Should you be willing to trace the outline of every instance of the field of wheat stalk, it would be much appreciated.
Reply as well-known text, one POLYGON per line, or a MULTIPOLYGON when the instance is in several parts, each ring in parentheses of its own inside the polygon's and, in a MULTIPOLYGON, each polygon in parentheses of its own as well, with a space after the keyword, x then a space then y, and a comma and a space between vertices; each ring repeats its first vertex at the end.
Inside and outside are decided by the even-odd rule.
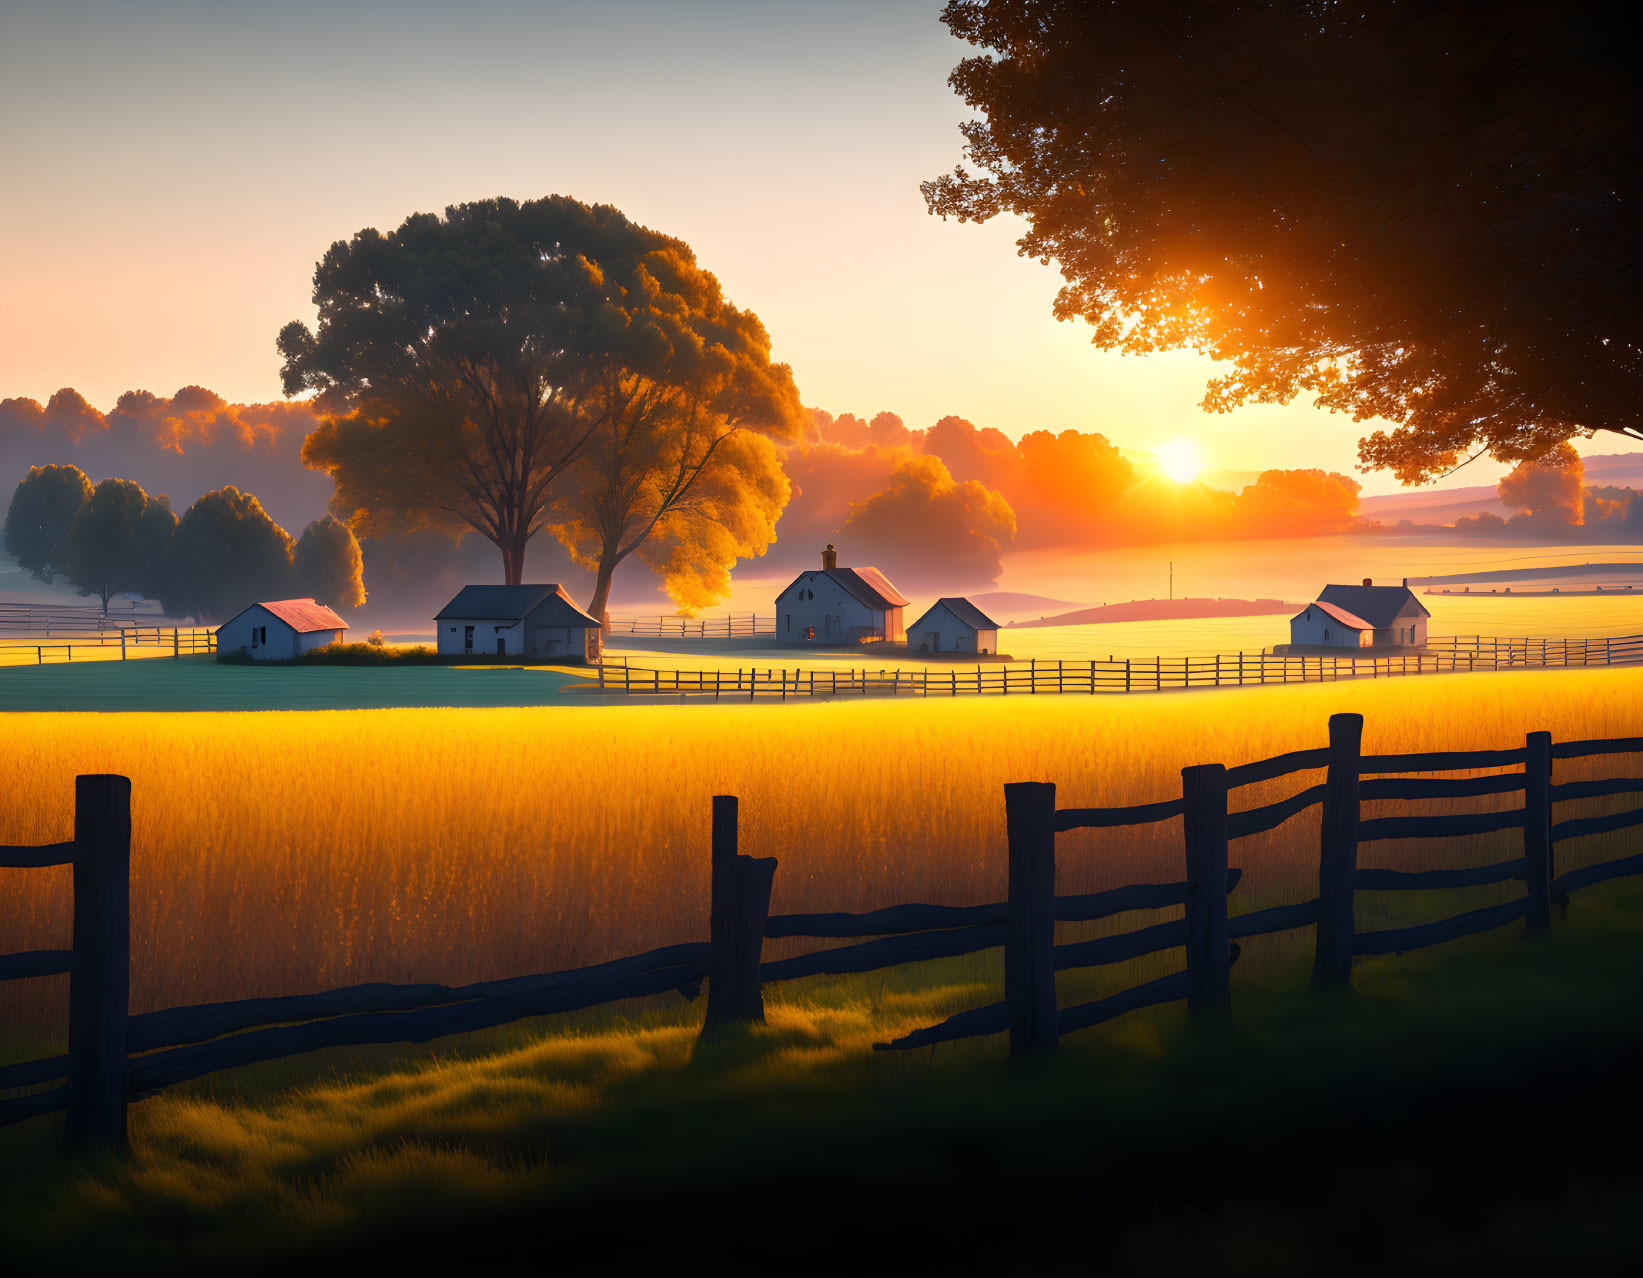
MULTIPOLYGON (((367 980, 469 982, 598 961, 706 934, 710 795, 741 796, 743 851, 778 857, 773 910, 860 909, 913 900, 966 905, 1004 897, 1003 783, 1054 780, 1063 806, 1134 804, 1178 794, 1180 767, 1213 760, 1233 764, 1323 743, 1329 713, 1362 712, 1366 752, 1517 746, 1531 729, 1565 739, 1636 734, 1643 725, 1643 670, 1521 672, 1118 698, 1011 698, 852 703, 239 713, 6 715, 0 746, 0 843, 50 842, 69 836, 75 773, 117 771, 133 778, 133 1010, 240 997, 304 992, 367 980)), ((1069 833, 1059 841, 1059 890, 1073 892, 1181 876, 1179 821, 1139 829, 1069 833)), ((1233 861, 1247 870, 1233 912, 1315 892, 1317 811, 1234 846, 1233 861)), ((68 873, 39 870, 0 874, 0 952, 68 944, 68 873)), ((1361 863, 1411 868, 1488 862, 1511 855, 1510 833, 1483 838, 1366 845, 1361 863)), ((53 1035, 62 1022, 66 977, 0 988, 0 1023, 53 1035)), ((1304 776, 1239 791, 1234 806, 1255 806, 1309 783, 1304 776)), ((1561 779, 1623 765, 1603 759, 1558 765, 1561 779)), ((1373 814, 1418 810, 1406 804, 1380 804, 1373 814)), ((1566 864, 1595 855, 1572 846, 1566 864)), ((1396 910, 1366 897, 1364 911, 1396 910)))

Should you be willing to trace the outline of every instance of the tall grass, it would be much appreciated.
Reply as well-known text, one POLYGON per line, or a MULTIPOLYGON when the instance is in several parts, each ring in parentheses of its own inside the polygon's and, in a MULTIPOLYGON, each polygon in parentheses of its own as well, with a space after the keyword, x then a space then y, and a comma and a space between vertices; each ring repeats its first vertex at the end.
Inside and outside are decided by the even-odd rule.
MULTIPOLYGON (((6 716, 0 746, 0 843, 46 842, 68 837, 75 773, 114 771, 133 778, 133 1009, 313 990, 366 980, 464 982, 566 967, 706 935, 709 795, 741 795, 743 850, 780 858, 772 909, 864 909, 908 900, 969 904, 1004 897, 1003 783, 1053 779, 1063 806, 1127 804, 1178 794, 1178 768, 1205 761, 1236 763, 1322 743, 1329 713, 1362 711, 1370 752, 1511 746, 1537 728, 1563 739, 1636 733, 1643 718, 1643 671, 1597 670, 1476 675, 1121 698, 1029 698, 732 706, 6 716)), ((1060 890, 1080 891, 1180 877, 1179 822, 1138 829, 1065 835, 1060 842, 1060 890)), ((1308 896, 1316 888, 1316 813, 1235 847, 1234 862, 1248 869, 1234 908, 1308 896)), ((68 944, 68 875, 62 870, 0 872, 0 952, 68 944)), ((1364 863, 1415 867, 1501 859, 1511 835, 1485 840, 1385 844, 1365 849, 1364 863)), ((52 1033, 62 1020, 64 977, 0 988, 0 1024, 52 1033)), ((1271 800, 1307 782, 1297 778, 1239 791, 1239 807, 1271 800)))

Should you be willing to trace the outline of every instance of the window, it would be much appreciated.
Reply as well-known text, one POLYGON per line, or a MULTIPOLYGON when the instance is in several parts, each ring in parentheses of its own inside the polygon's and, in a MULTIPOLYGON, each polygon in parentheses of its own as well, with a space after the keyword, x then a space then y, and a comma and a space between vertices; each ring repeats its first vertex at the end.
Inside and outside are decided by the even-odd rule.
POLYGON ((1329 641, 1331 636, 1330 629, 1326 627, 1323 632, 1323 637, 1326 642, 1329 641))
POLYGON ((787 633, 791 633, 791 614, 785 614, 785 629, 787 633))

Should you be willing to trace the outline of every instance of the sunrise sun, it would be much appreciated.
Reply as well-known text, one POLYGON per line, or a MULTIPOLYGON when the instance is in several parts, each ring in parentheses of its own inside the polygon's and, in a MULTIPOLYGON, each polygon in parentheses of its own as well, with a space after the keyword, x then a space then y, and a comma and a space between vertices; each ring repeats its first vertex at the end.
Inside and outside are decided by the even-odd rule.
POLYGON ((1203 467, 1204 460, 1202 450, 1197 441, 1187 438, 1175 438, 1161 445, 1156 452, 1159 469, 1168 478, 1178 483, 1189 483, 1196 479, 1203 467))

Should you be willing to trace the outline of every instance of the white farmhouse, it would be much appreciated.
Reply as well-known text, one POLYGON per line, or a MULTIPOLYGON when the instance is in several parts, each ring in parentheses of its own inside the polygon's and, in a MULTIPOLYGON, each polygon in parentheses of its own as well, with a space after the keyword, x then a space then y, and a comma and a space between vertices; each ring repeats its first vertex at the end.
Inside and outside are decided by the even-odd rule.
POLYGON ((998 624, 965 597, 942 597, 908 629, 907 640, 909 651, 990 654, 997 653, 998 624))
POLYGON ((1297 646, 1384 650, 1402 650, 1425 647, 1429 612, 1407 586, 1375 586, 1369 578, 1360 586, 1333 584, 1326 586, 1316 601, 1291 620, 1291 644, 1297 646))
POLYGON ((217 653, 243 653, 255 660, 291 660, 304 653, 341 640, 348 626, 334 611, 310 598, 256 602, 218 628, 216 632, 217 653))
POLYGON ((803 573, 776 597, 776 641, 781 644, 824 644, 843 645, 878 641, 897 642, 905 639, 903 612, 908 602, 877 568, 839 568, 836 549, 830 543, 822 553, 822 568, 803 573))
POLYGON ((467 585, 435 616, 438 654, 530 655, 591 663, 599 660, 602 635, 599 621, 575 605, 560 585, 467 585))

